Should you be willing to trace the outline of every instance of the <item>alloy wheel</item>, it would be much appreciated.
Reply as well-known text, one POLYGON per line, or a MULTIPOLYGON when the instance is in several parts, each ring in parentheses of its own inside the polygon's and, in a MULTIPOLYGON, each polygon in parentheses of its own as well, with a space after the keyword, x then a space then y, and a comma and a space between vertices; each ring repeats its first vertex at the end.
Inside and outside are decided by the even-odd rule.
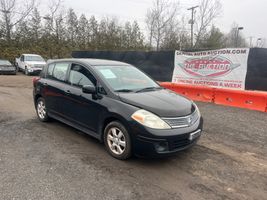
POLYGON ((41 119, 45 119, 46 115, 46 110, 44 102, 41 100, 40 100, 37 105, 37 111, 38 115, 41 119))
POLYGON ((113 127, 109 129, 107 136, 107 142, 110 149, 114 154, 119 155, 123 154, 126 148, 126 144, 125 137, 124 133, 118 128, 117 127, 113 127))

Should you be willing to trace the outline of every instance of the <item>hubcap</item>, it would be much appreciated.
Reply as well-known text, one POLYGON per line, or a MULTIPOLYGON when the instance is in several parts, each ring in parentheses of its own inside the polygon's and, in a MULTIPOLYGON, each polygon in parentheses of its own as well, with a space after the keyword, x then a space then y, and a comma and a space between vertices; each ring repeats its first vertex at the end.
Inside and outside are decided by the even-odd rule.
POLYGON ((109 130, 107 135, 107 139, 108 145, 109 147, 112 152, 118 155, 121 155, 125 150, 126 145, 125 138, 124 134, 123 133, 120 129, 114 127, 110 129, 109 130))
POLYGON ((44 119, 46 115, 46 111, 45 106, 43 101, 39 101, 37 106, 37 110, 38 116, 42 119, 44 119))

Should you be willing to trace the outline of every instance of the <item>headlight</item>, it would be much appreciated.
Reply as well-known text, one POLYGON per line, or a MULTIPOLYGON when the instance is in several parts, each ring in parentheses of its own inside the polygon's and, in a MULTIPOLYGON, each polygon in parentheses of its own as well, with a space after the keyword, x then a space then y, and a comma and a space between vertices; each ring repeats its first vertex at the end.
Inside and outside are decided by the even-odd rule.
POLYGON ((192 102, 196 110, 199 117, 201 116, 198 106, 193 102, 192 102))
POLYGON ((149 112, 150 111, 142 110, 142 109, 137 111, 130 117, 141 124, 150 128, 157 129, 171 129, 171 127, 164 121, 160 118, 154 114, 149 112))
POLYGON ((30 68, 34 67, 34 65, 32 64, 27 64, 27 67, 30 68))

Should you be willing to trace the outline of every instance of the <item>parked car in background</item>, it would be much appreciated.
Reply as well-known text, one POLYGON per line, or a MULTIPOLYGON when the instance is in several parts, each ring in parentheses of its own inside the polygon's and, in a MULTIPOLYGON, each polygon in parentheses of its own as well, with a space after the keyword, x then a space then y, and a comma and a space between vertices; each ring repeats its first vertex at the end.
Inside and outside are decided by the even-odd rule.
POLYGON ((16 71, 16 67, 11 64, 8 60, 0 59, 0 74, 11 74, 15 75, 17 70, 16 71))
POLYGON ((23 72, 27 75, 35 74, 39 74, 42 70, 46 63, 44 59, 39 55, 35 54, 22 54, 20 57, 15 59, 15 63, 18 68, 18 70, 23 72))
POLYGON ((42 121, 46 121, 51 117, 76 128, 104 142, 109 153, 114 157, 118 159, 127 159, 133 154, 143 156, 157 156, 169 155, 190 147, 194 145, 201 136, 203 122, 197 105, 190 100, 175 93, 159 86, 157 82, 153 80, 141 71, 133 66, 125 63, 113 61, 93 59, 62 59, 49 62, 43 70, 40 77, 33 79, 34 88, 33 93, 35 106, 38 118, 42 121))

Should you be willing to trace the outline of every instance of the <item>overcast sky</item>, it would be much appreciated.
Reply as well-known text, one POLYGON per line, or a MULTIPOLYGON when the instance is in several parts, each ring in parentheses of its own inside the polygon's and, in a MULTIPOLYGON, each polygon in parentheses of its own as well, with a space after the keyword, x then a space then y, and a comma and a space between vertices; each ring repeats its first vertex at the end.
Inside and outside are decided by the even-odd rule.
MULTIPOLYGON (((223 8, 223 12, 221 17, 217 19, 216 25, 224 32, 228 32, 234 22, 240 26, 244 27, 243 33, 249 42, 249 36, 254 37, 254 42, 258 38, 267 38, 267 18, 266 14, 267 10, 267 0, 221 0, 223 8)), ((64 4, 66 9, 71 7, 79 14, 83 13, 87 16, 94 15, 99 18, 106 16, 116 16, 123 22, 127 20, 132 21, 137 20, 142 28, 145 28, 144 20, 147 9, 152 6, 153 0, 64 0, 64 4)), ((190 13, 186 8, 199 4, 199 0, 180 0, 180 8, 181 12, 188 13, 188 17, 190 13)), ((42 0, 43 4, 47 1, 42 0)), ((189 24, 187 28, 190 28, 189 24)))

